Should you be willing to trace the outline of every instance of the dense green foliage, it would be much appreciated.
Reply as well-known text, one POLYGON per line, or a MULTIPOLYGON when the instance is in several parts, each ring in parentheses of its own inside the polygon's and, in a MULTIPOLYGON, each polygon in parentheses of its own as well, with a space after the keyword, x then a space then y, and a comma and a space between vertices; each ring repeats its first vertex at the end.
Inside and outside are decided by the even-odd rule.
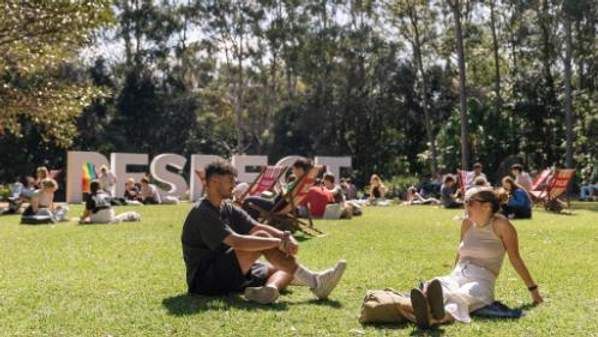
MULTIPOLYGON (((162 153, 211 153, 229 156, 235 153, 268 154, 272 161, 286 155, 351 155, 357 180, 364 183, 372 172, 382 173, 383 179, 398 175, 426 175, 438 167, 452 171, 461 166, 461 125, 466 122, 469 162, 483 161, 491 178, 496 178, 504 159, 520 158, 531 168, 565 164, 566 132, 565 19, 571 20, 572 147, 576 167, 589 175, 598 158, 598 75, 597 31, 598 3, 590 0, 528 0, 450 1, 393 0, 389 1, 281 0, 158 1, 144 0, 115 0, 112 6, 115 23, 97 32, 79 59, 62 58, 63 76, 88 83, 110 94, 93 100, 87 108, 77 110, 76 138, 68 121, 73 115, 69 104, 64 106, 64 119, 46 118, 23 104, 24 117, 15 118, 3 103, 0 112, 18 126, 17 132, 0 134, 0 151, 14 163, 0 167, 0 180, 7 180, 42 163, 64 168, 65 149, 162 153), (460 117, 458 64, 456 54, 454 13, 460 13, 466 70, 466 121, 460 117), (48 138, 48 129, 61 136, 48 138), (40 124, 39 119, 53 122, 40 124)), ((5 80, 24 66, 21 61, 2 73, 5 80)), ((97 20, 82 28, 76 26, 68 32, 86 33, 97 20)), ((22 25, 27 15, 13 17, 22 25)), ((92 96, 83 94, 81 108, 92 96)), ((71 91, 68 97, 80 97, 71 91)), ((10 14, 4 9, 1 18, 10 14)))
MULTIPOLYGON (((291 287, 273 307, 248 303, 238 296, 219 298, 187 297, 180 241, 181 229, 189 204, 177 206, 147 206, 135 208, 144 218, 138 223, 81 226, 70 223, 47 226, 18 225, 18 216, 3 216, 0 220, 0 321, 3 336, 84 336, 89 337, 126 336, 411 336, 415 335, 413 325, 382 327, 362 327, 357 320, 361 303, 367 289, 395 288, 407 292, 421 280, 448 273, 454 261, 458 238, 458 224, 451 219, 463 211, 421 206, 378 208, 368 208, 362 217, 341 221, 317 221, 316 225, 330 235, 302 241, 299 256, 305 264, 317 270, 328 267, 343 256, 348 262, 347 270, 338 288, 333 292, 329 301, 318 303, 306 288, 291 287)), ((519 320, 475 320, 470 324, 451 324, 428 336, 487 336, 502 337, 525 336, 595 336, 598 332, 597 313, 598 289, 595 285, 598 269, 593 267, 598 256, 598 231, 595 220, 598 208, 576 209, 573 216, 553 215, 537 209, 532 220, 515 221, 523 256, 545 299, 545 304, 529 310, 528 316, 519 320)), ((496 286, 496 297, 511 307, 527 306, 532 299, 506 258, 496 286)), ((71 208, 74 215, 83 210, 79 205, 71 208)), ((592 203, 582 203, 573 207, 589 207, 592 203)))

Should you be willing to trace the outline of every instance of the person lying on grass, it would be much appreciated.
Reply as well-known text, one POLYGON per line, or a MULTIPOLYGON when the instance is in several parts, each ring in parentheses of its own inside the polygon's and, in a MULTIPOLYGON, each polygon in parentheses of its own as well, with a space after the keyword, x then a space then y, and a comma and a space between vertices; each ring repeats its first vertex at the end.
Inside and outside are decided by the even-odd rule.
POLYGON ((515 228, 507 218, 497 213, 500 209, 499 200, 490 187, 474 187, 466 193, 465 203, 468 216, 462 221, 460 242, 456 258, 456 264, 451 274, 434 279, 424 285, 423 290, 411 289, 411 305, 403 304, 400 309, 421 328, 427 328, 432 325, 452 322, 454 321, 471 322, 470 313, 494 302, 495 281, 500 271, 505 253, 509 256, 510 262, 529 290, 534 304, 542 303, 543 299, 519 252, 518 236, 515 228))
POLYGON ((274 303, 279 296, 279 292, 291 283, 308 286, 313 294, 319 299, 326 299, 340 280, 346 267, 345 261, 341 260, 334 267, 319 273, 313 272, 298 262, 297 255, 299 247, 297 242, 291 234, 257 222, 242 209, 230 202, 235 180, 235 170, 230 164, 219 161, 210 164, 205 168, 206 184, 206 196, 196 203, 185 220, 181 238, 184 261, 186 266, 186 279, 189 293, 209 295, 219 295, 234 292, 243 292, 246 299, 263 304, 274 303), (260 257, 264 257, 269 263, 257 262, 260 257))
POLYGON ((437 199, 432 197, 428 198, 424 198, 421 194, 417 192, 417 189, 413 186, 412 186, 408 188, 406 196, 406 201, 402 203, 405 205, 439 205, 441 202, 437 199))

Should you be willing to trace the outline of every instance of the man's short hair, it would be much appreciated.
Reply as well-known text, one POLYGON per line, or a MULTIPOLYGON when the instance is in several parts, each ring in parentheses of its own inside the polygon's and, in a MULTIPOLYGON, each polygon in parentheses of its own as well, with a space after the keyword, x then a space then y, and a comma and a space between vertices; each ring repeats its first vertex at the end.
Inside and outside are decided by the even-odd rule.
POLYGON ((517 171, 522 172, 523 170, 523 166, 521 164, 517 163, 511 166, 511 170, 519 170, 517 171))
POLYGON ((482 164, 478 162, 476 162, 475 164, 474 162, 473 168, 475 169, 480 168, 480 169, 482 168, 482 164))
POLYGON ((443 178, 443 183, 445 184, 449 182, 450 181, 455 182, 455 178, 452 175, 448 174, 443 178))
POLYGON ((335 183, 335 176, 331 173, 328 172, 324 174, 323 179, 325 181, 327 181, 333 184, 335 183))
POLYGON ((150 184, 149 183, 149 179, 147 177, 143 177, 140 179, 140 183, 150 184))
POLYGON ((313 162, 312 164, 311 160, 304 158, 299 158, 301 159, 297 159, 293 164, 293 167, 298 168, 300 168, 307 172, 308 171, 313 167, 313 162))
POLYGON ((205 167, 205 176, 207 181, 214 176, 228 176, 226 175, 236 176, 236 171, 234 167, 228 162, 219 160, 211 163, 205 167))

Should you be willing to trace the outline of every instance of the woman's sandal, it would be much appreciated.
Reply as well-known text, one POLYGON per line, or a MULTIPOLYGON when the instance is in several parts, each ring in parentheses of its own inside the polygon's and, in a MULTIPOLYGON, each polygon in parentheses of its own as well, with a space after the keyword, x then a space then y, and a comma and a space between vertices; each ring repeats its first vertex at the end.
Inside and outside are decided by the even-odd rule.
POLYGON ((430 328, 430 322, 428 312, 428 302, 424 294, 421 290, 415 288, 412 289, 410 294, 411 300, 412 305, 416 320, 416 325, 421 329, 426 329, 430 328))
POLYGON ((442 287, 440 281, 434 278, 428 285, 426 291, 426 295, 430 308, 432 317, 436 320, 441 320, 445 317, 445 313, 442 287))

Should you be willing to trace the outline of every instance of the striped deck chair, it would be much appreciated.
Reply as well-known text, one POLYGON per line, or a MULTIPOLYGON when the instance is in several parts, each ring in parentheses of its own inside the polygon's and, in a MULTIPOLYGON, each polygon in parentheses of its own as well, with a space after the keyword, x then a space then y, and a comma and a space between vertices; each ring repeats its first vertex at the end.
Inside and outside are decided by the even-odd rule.
POLYGON ((565 205, 569 206, 569 199, 567 195, 568 188, 575 174, 575 169, 556 169, 554 173, 546 185, 545 188, 539 191, 531 191, 530 193, 538 202, 543 204, 546 210, 560 213, 565 205), (565 204, 561 199, 564 197, 568 200, 565 204))
POLYGON ((269 211, 263 209, 256 205, 250 203, 249 205, 258 211, 263 222, 284 230, 290 230, 295 231, 299 230, 310 236, 322 236, 324 233, 314 227, 311 215, 308 218, 308 222, 299 218, 296 211, 297 207, 303 201, 309 190, 314 184, 317 177, 322 173, 323 166, 314 166, 290 189, 284 194, 282 199, 269 211))
POLYGON ((539 173, 541 174, 535 178, 532 183, 532 191, 541 191, 552 173, 552 169, 548 168, 539 173))
POLYGON ((241 204, 245 198, 245 197, 259 195, 264 192, 274 190, 280 179, 287 171, 288 167, 278 166, 265 166, 260 173, 248 188, 236 202, 241 204))
POLYGON ((458 170, 458 182, 459 188, 462 194, 464 195, 467 189, 473 186, 474 180, 474 171, 458 170))

